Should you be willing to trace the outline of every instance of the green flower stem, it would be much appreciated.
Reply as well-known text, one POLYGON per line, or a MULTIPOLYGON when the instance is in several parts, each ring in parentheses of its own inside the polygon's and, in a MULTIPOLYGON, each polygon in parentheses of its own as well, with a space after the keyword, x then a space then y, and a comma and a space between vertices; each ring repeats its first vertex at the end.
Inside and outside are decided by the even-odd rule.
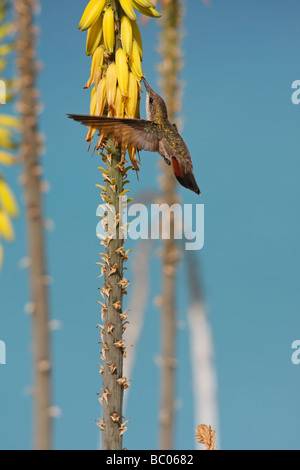
POLYGON ((118 166, 121 160, 121 149, 114 149, 111 155, 106 159, 106 166, 107 174, 105 174, 106 186, 106 201, 110 204, 115 215, 116 238, 110 239, 110 233, 106 238, 105 275, 104 294, 105 298, 103 340, 102 356, 104 360, 102 400, 103 410, 103 450, 117 450, 122 449, 122 415, 124 386, 118 382, 123 376, 123 359, 125 352, 123 340, 123 321, 122 312, 123 296, 126 291, 126 281, 123 276, 124 254, 123 250, 124 240, 119 233, 119 206, 120 196, 123 191, 123 173, 118 166))

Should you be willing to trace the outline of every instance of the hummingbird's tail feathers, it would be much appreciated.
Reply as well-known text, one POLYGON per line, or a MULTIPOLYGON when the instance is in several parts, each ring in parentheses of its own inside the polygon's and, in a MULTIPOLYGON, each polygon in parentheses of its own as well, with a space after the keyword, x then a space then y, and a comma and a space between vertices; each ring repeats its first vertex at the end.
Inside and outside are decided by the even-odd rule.
POLYGON ((158 151, 159 144, 159 140, 161 137, 161 131, 160 126, 150 121, 138 119, 126 119, 101 116, 78 115, 70 114, 67 116, 82 124, 100 131, 100 134, 113 139, 121 144, 134 147, 140 150, 144 150, 154 152, 158 151))
POLYGON ((172 162, 174 174, 178 182, 184 187, 200 195, 201 193, 194 176, 192 169, 185 168, 185 169, 181 166, 179 160, 174 157, 172 157, 172 162))

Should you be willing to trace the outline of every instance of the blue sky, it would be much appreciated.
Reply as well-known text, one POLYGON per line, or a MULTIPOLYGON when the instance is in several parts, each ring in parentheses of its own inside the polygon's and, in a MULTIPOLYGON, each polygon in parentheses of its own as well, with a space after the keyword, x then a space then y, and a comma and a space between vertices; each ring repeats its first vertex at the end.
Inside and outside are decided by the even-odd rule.
MULTIPOLYGON (((300 338, 299 264, 299 176, 300 164, 299 107, 291 104, 292 82, 300 79, 299 60, 299 20, 300 6, 298 0, 213 0, 209 9, 197 0, 186 2, 185 36, 184 40, 185 66, 182 76, 185 86, 183 113, 184 123, 183 136, 190 149, 197 179, 203 194, 200 200, 195 194, 179 188, 184 203, 205 203, 205 246, 199 253, 206 303, 210 315, 215 345, 220 415, 220 436, 223 449, 300 449, 300 410, 299 405, 300 367, 291 363, 291 343, 300 338)), ((88 113, 89 94, 82 88, 89 75, 89 59, 85 57, 85 35, 76 29, 85 4, 84 0, 42 0, 42 10, 37 22, 41 30, 37 55, 44 65, 38 80, 44 109, 39 122, 46 139, 46 152, 43 157, 44 175, 52 187, 45 198, 46 216, 54 221, 55 229, 47 235, 49 273, 53 279, 51 290, 51 315, 62 322, 64 328, 53 333, 53 403, 61 408, 62 416, 54 422, 55 449, 93 449, 97 447, 99 432, 93 420, 101 415, 96 394, 101 387, 97 364, 99 360, 98 333, 95 327, 99 320, 96 304, 98 280, 95 264, 99 248, 95 233, 99 195, 94 185, 100 181, 97 158, 90 158, 84 141, 85 129, 66 119, 66 113, 88 113)), ((29 449, 32 444, 31 396, 27 392, 32 383, 30 317, 24 313, 24 307, 29 300, 27 271, 18 268, 19 260, 27 255, 24 217, 16 221, 17 242, 5 246, 5 264, 0 280, 1 311, 0 320, 0 337, 7 345, 7 364, 0 367, 0 449, 29 449)), ((131 420, 123 445, 130 449, 155 449, 157 445, 159 390, 159 371, 154 359, 159 354, 160 334, 159 311, 150 300, 130 393, 126 418, 131 420)), ((178 370, 176 395, 181 405, 177 415, 176 449, 194 448, 194 431, 188 329, 178 330, 178 370)), ((149 82, 157 89, 158 37, 157 21, 152 20, 142 31, 144 43, 144 71, 149 82)), ((158 190, 158 156, 143 152, 140 182, 132 173, 131 190, 134 196, 145 189, 158 190)), ((178 291, 178 320, 185 323, 188 298, 185 273, 182 267, 178 291)), ((151 300, 160 292, 160 265, 154 253, 151 263, 151 300)), ((20 172, 19 168, 6 173, 13 185, 20 172)), ((20 187, 15 187, 22 208, 20 187)), ((129 241, 128 247, 134 249, 134 244, 129 241)))

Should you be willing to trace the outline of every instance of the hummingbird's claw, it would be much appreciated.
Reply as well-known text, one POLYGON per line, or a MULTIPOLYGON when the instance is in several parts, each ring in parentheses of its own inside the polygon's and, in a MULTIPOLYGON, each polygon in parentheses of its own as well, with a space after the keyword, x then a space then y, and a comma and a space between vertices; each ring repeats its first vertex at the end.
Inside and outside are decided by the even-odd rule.
POLYGON ((167 157, 163 156, 165 162, 169 167, 171 164, 170 160, 167 158, 167 157))

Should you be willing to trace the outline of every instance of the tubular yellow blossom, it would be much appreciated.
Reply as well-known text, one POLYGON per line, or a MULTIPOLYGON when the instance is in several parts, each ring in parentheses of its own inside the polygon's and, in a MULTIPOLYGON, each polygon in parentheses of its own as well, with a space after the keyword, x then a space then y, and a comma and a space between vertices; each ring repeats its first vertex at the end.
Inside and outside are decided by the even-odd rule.
POLYGON ((0 45, 0 55, 2 56, 10 54, 13 50, 14 49, 14 45, 12 44, 2 44, 4 45, 0 45))
POLYGON ((11 130, 10 129, 0 128, 0 137, 1 147, 3 147, 9 149, 14 149, 16 146, 15 142, 13 140, 13 134, 11 130))
MULTIPOLYGON (((91 92, 90 109, 90 115, 94 115, 96 114, 97 98, 96 88, 94 86, 91 92)), ((97 130, 90 127, 89 126, 88 131, 86 138, 86 142, 91 142, 92 139, 96 131, 97 130)))
POLYGON ((94 86, 91 92, 90 109, 90 115, 95 115, 96 112, 97 100, 96 88, 94 86))
POLYGON ((129 74, 129 76, 128 99, 126 103, 126 116, 129 118, 135 118, 137 105, 138 101, 138 84, 137 80, 135 76, 131 71, 129 74))
POLYGON ((106 105, 106 77, 104 77, 100 80, 96 93, 96 115, 103 115, 104 110, 106 105))
POLYGON ((91 142, 96 131, 97 130, 90 127, 88 128, 88 132, 85 139, 86 142, 91 142))
POLYGON ((138 11, 146 16, 158 18, 162 17, 161 16, 161 14, 153 7, 149 7, 147 8, 136 2, 136 0, 131 0, 131 2, 134 8, 138 10, 138 11))
POLYGON ((124 117, 125 107, 125 103, 123 98, 122 100, 122 94, 119 86, 118 85, 116 93, 115 106, 115 117, 125 118, 124 117))
POLYGON ((12 225, 9 217, 7 213, 2 209, 0 209, 0 237, 4 238, 4 240, 9 241, 13 241, 14 239, 14 233, 12 225))
POLYGON ((132 49, 133 35, 132 26, 132 22, 125 14, 121 19, 121 37, 122 47, 126 54, 130 56, 132 49))
POLYGON ((141 96, 139 91, 138 96, 137 104, 136 108, 135 117, 136 119, 140 119, 141 118, 140 113, 140 106, 141 96))
POLYGON ((98 68, 95 73, 94 76, 94 83, 96 90, 98 86, 101 79, 103 75, 103 73, 104 73, 102 68, 98 68))
POLYGON ((141 60, 139 51, 137 43, 135 39, 133 41, 132 53, 129 59, 129 65, 130 69, 138 80, 140 81, 141 79, 144 75, 142 71, 141 60))
POLYGON ((2 179, 0 179, 0 205, 3 210, 7 212, 9 216, 13 217, 17 217, 18 215, 18 207, 14 196, 11 190, 6 182, 2 179))
POLYGON ((5 126, 19 128, 20 124, 20 120, 18 117, 9 115, 0 115, 0 125, 4 125, 5 126))
POLYGON ((112 54, 114 50, 115 40, 115 28, 114 17, 114 13, 113 9, 110 7, 105 11, 103 21, 103 36, 104 42, 106 49, 109 54, 112 54))
POLYGON ((125 14, 132 20, 137 20, 137 17, 134 11, 132 1, 130 0, 119 0, 119 2, 125 14))
POLYGON ((131 23, 132 25, 132 29, 133 37, 135 40, 136 41, 139 52, 142 61, 143 59, 143 48, 142 39, 141 35, 140 30, 136 21, 132 21, 131 23))
POLYGON ((0 40, 1 40, 6 36, 12 32, 13 28, 13 23, 6 23, 6 24, 0 27, 0 40))
POLYGON ((102 36, 103 30, 103 17, 101 14, 100 16, 96 22, 88 29, 86 45, 86 52, 87 56, 93 55, 93 54, 97 48, 100 44, 102 36))
POLYGON ((102 67, 104 58, 104 50, 103 46, 99 46, 95 51, 92 58, 91 72, 90 77, 84 88, 88 88, 94 83, 95 75, 96 70, 97 70, 102 67))
POLYGON ((80 30, 84 31, 86 30, 96 22, 101 14, 105 5, 105 0, 90 0, 83 14, 78 27, 80 30))
POLYGON ((0 127, 0 132, 1 144, 2 146, 2 141, 6 140, 10 140, 12 138, 12 134, 11 130, 4 127, 0 127))
POLYGON ((109 116, 114 116, 115 112, 115 102, 117 86, 117 76, 116 65, 115 63, 111 63, 108 67, 106 75, 106 88, 107 100, 109 111, 109 116))
POLYGON ((0 163, 8 166, 13 165, 16 163, 16 159, 10 153, 2 151, 0 151, 0 163))
POLYGON ((128 67, 126 54, 124 50, 121 48, 119 48, 116 53, 116 57, 115 58, 116 62, 117 74, 118 82, 122 95, 123 99, 127 98, 128 96, 129 71, 128 67))
POLYGON ((135 0, 136 3, 141 6, 146 8, 150 8, 156 6, 149 0, 135 0))

